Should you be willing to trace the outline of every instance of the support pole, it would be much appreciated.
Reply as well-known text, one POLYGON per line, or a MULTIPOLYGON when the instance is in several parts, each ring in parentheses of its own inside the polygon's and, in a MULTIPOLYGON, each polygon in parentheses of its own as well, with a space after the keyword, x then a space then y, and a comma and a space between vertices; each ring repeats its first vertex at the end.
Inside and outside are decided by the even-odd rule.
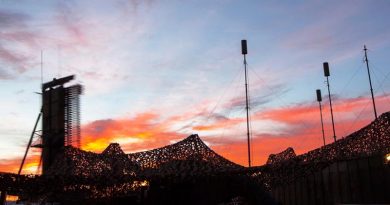
POLYGON ((320 114, 321 123, 322 133, 324 146, 326 145, 325 138, 324 127, 323 123, 322 108, 322 103, 321 105, 322 98, 321 91, 322 90, 318 89, 316 91, 317 96, 317 100, 319 104, 320 114))
POLYGON ((1 191, 0 200, 0 205, 5 205, 6 204, 6 200, 7 192, 5 190, 1 190, 0 193, 1 191))
POLYGON ((371 81, 370 72, 369 66, 368 62, 367 51, 366 45, 364 45, 365 59, 368 75, 370 88, 372 100, 373 106, 374 111, 375 119, 377 119, 377 114, 375 102, 373 90, 371 81))
POLYGON ((324 74, 326 78, 326 82, 328 91, 329 100, 331 115, 332 124, 333 132, 334 141, 336 142, 336 135, 334 121, 333 112, 331 96, 330 91, 330 86, 328 77, 330 76, 329 67, 328 63, 326 62, 323 63, 324 70, 324 74))
POLYGON ((249 111, 248 92, 248 88, 247 69, 247 64, 246 60, 247 48, 247 44, 246 40, 242 40, 241 42, 242 48, 242 53, 244 56, 244 60, 245 78, 245 85, 246 103, 246 112, 247 130, 247 136, 248 154, 248 166, 251 167, 251 153, 250 148, 251 150, 250 141, 250 136, 249 117, 249 111))
POLYGON ((25 153, 20 166, 18 173, 18 175, 20 175, 24 165, 28 152, 32 142, 33 137, 36 131, 36 128, 40 119, 42 112, 42 108, 38 116, 32 132, 26 149, 25 153))
POLYGON ((322 131, 323 139, 324 147, 326 145, 325 138, 324 127, 323 123, 322 108, 321 102, 319 102, 320 113, 321 121, 322 131))
POLYGON ((247 130, 247 135, 248 153, 248 163, 249 167, 251 167, 251 163, 250 140, 250 136, 249 119, 249 110, 248 93, 248 88, 247 75, 246 58, 244 54, 245 75, 245 82, 246 100, 246 112, 247 130))

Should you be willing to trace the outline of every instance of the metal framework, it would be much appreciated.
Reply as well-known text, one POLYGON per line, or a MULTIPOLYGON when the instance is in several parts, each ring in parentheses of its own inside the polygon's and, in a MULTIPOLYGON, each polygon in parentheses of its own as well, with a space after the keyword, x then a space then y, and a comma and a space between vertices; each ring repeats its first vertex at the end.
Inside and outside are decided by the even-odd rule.
POLYGON ((64 118, 66 119, 64 120, 65 126, 65 146, 67 146, 71 145, 75 147, 80 147, 81 132, 80 127, 80 96, 82 93, 82 86, 80 85, 75 85, 69 87, 65 89, 65 107, 64 105, 65 113, 64 118))
POLYGON ((80 140, 81 136, 80 127, 80 96, 82 93, 82 86, 77 84, 69 87, 64 87, 64 85, 74 79, 73 75, 58 79, 54 78, 52 81, 42 84, 42 107, 40 111, 30 138, 20 167, 18 173, 20 175, 30 147, 42 148, 41 158, 39 164, 42 165, 42 172, 44 175, 54 162, 56 157, 62 152, 64 147, 67 146, 80 147, 80 140), (41 118, 42 120, 42 130, 37 130, 37 125, 41 118), (33 138, 37 136, 39 137, 33 142, 33 138))
POLYGON ((82 88, 81 85, 76 85, 68 87, 64 87, 64 85, 74 79, 74 76, 72 75, 45 83, 42 86, 42 154, 42 173, 45 174, 55 161, 56 157, 63 151, 64 146, 71 145, 79 148, 80 142, 80 99, 79 97, 82 92, 82 88))

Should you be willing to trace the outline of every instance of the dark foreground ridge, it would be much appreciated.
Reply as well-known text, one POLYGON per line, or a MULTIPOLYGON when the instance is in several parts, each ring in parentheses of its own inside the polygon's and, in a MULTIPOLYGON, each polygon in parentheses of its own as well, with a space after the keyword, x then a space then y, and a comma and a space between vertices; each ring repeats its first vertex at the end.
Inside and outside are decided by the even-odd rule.
POLYGON ((352 193, 360 193, 364 196, 364 187, 370 187, 374 191, 376 186, 382 189, 384 193, 388 193, 390 188, 389 167, 384 159, 385 155, 390 152, 390 112, 383 114, 375 121, 352 134, 336 142, 314 150, 302 155, 296 156, 292 148, 281 153, 271 156, 265 166, 247 168, 236 164, 224 158, 213 151, 196 135, 192 135, 180 142, 161 148, 143 152, 126 154, 121 150, 120 145, 115 143, 111 144, 100 154, 85 151, 69 146, 65 147, 45 176, 24 175, 19 177, 13 174, 6 173, 0 174, 0 191, 20 196, 20 200, 38 202, 58 202, 62 204, 204 204, 274 204, 278 202, 300 204, 331 204, 345 202, 365 202, 390 203, 390 197, 385 195, 380 197, 375 195, 360 198, 352 193), (369 170, 381 170, 383 178, 382 182, 372 183, 377 180, 374 174, 367 176, 363 168, 369 170), (351 186, 342 187, 342 183, 337 184, 336 181, 342 182, 346 180, 351 186), (312 190, 316 190, 316 185, 321 190, 326 190, 321 194, 312 190), (368 168, 360 163, 368 158, 368 168), (347 166, 356 161, 357 166, 347 166), (314 187, 308 188, 312 183, 312 177, 314 181, 314 187), (356 174, 361 177, 353 178, 356 174), (371 169, 374 164, 376 168, 371 169))

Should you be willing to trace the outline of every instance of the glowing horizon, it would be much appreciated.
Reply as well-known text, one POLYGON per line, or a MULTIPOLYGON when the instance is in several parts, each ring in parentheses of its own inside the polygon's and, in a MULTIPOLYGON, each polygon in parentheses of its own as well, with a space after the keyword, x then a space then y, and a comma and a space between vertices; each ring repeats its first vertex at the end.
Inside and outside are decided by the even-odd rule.
MULTIPOLYGON (((99 121, 83 126, 84 137, 83 137, 80 149, 97 153, 101 153, 111 143, 119 143, 122 149, 126 153, 131 153, 150 150, 163 147, 180 141, 189 136, 181 134, 165 132, 164 130, 175 121, 182 118, 178 116, 171 118, 172 121, 159 122, 157 127, 155 127, 149 123, 159 116, 149 113, 145 113, 135 117, 131 120, 117 120, 99 121), (128 124, 138 125, 135 127, 127 127, 128 124), (163 138, 163 141, 156 141, 155 138, 163 138), (99 127, 99 133, 93 130, 99 127)), ((300 128, 294 128, 289 135, 283 132, 274 134, 271 138, 269 133, 252 136, 252 151, 263 154, 253 156, 253 166, 264 165, 270 154, 277 154, 291 146, 298 155, 322 146, 322 137, 318 125, 314 125, 311 121, 310 115, 315 115, 319 114, 315 106, 310 105, 304 106, 301 105, 296 107, 273 110, 264 113, 254 114, 251 119, 255 121, 264 117, 280 122, 294 124, 301 123, 300 128), (307 116, 301 119, 298 115, 307 116), (281 112, 288 115, 280 115, 281 112), (291 116, 298 116, 292 119, 291 116)), ((247 166, 247 146, 244 134, 243 133, 241 141, 227 142, 223 143, 219 140, 209 136, 199 136, 213 151, 231 161, 243 166, 247 166)), ((362 128, 370 123, 370 119, 363 119, 357 122, 350 122, 346 116, 346 119, 336 124, 336 130, 344 134, 338 135, 339 139, 362 128)), ((38 173, 39 157, 39 150, 33 149, 28 158, 22 173, 30 173, 34 174, 38 173)), ((360 106, 366 106, 370 99, 368 98, 349 99, 344 104, 344 111, 345 113, 352 112, 360 106), (348 108, 345 107, 348 103, 348 108)), ((0 172, 12 172, 16 173, 20 165, 21 159, 12 159, 7 162, 2 162, 3 166, 1 167, 0 172)), ((382 107, 386 100, 384 97, 377 97, 378 107, 382 107)), ((327 144, 333 143, 333 137, 328 134, 326 140, 327 144)), ((327 134, 331 132, 329 121, 325 125, 327 134)), ((243 120, 233 120, 229 126, 234 126, 234 123, 242 123, 243 120)), ((220 127, 218 126, 208 126, 211 127, 220 127)), ((218 124, 221 122, 212 122, 218 124)), ((195 130, 199 127, 195 126, 195 130)))
MULTIPOLYGON (((163 2, 154 0, 142 1, 136 0, 90 1, 42 1, 38 2, 5 0, 0 2, 0 115, 0 171, 17 171, 40 107, 41 97, 34 93, 40 90, 41 78, 45 81, 73 74, 77 76, 75 81, 85 86, 85 93, 81 98, 82 148, 91 151, 101 151, 111 142, 120 142, 124 152, 140 151, 164 146, 179 141, 192 134, 198 134, 214 151, 232 161, 243 165, 247 164, 243 69, 240 40, 248 40, 248 65, 251 114, 253 165, 263 165, 269 155, 291 147, 300 154, 323 145, 318 104, 315 98, 315 89, 322 89, 326 143, 332 142, 329 108, 322 67, 323 62, 329 62, 331 91, 334 108, 337 138, 345 136, 367 124, 374 119, 365 64, 362 60, 364 55, 363 45, 367 45, 373 87, 377 105, 378 115, 390 110, 390 73, 388 68, 390 49, 390 25, 388 19, 389 1, 378 0, 374 4, 361 0, 354 1, 300 2, 267 2, 249 1, 245 3, 230 1, 163 2), (43 76, 41 76, 41 50, 43 54, 43 76)), ((32 171, 39 159, 39 150, 32 149, 25 168, 32 171)))

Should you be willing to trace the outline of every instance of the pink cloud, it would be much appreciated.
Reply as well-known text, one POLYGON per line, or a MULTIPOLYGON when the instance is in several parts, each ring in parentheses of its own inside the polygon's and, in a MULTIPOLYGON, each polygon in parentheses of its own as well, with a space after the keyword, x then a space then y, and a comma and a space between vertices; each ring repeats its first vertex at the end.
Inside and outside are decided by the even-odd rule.
POLYGON ((58 14, 56 20, 57 18, 58 25, 62 27, 65 31, 68 36, 67 40, 71 40, 62 46, 68 47, 71 46, 71 47, 78 46, 87 46, 89 43, 89 39, 86 33, 86 29, 93 27, 92 25, 87 25, 83 20, 83 19, 80 14, 76 11, 77 7, 73 5, 72 6, 72 2, 61 2, 58 7, 58 14))
MULTIPOLYGON (((193 111, 165 118, 159 112, 149 112, 141 113, 129 118, 99 120, 83 125, 82 130, 83 135, 81 148, 90 151, 101 152, 112 142, 119 142, 125 152, 133 152, 158 148, 179 141, 193 133, 178 132, 177 125, 206 114, 193 111)), ((319 112, 318 107, 309 103, 281 108, 277 108, 255 113, 252 118, 253 122, 261 123, 265 121, 270 121, 287 125, 276 132, 252 133, 252 147, 253 165, 263 165, 270 154, 282 151, 289 147, 293 147, 297 154, 301 154, 319 147, 323 145, 321 129, 319 119, 319 112)), ((212 135, 201 135, 200 137, 208 143, 214 151, 232 161, 247 166, 247 152, 246 135, 235 136, 230 128, 245 123, 245 118, 232 118, 218 117, 206 124, 188 125, 193 131, 214 131, 226 127, 228 133, 224 136, 212 135)), ((339 113, 340 117, 336 119, 336 127, 338 140, 368 124, 372 119, 369 111, 357 118, 353 113, 362 112, 370 101, 369 96, 345 99, 340 98, 335 105, 335 112, 339 113)), ((2 163, 2 171, 8 171, 15 172, 20 161, 15 159, 2 163)), ((377 106, 383 110, 388 109, 389 96, 377 96, 377 106)), ((325 121, 326 143, 333 143, 330 121, 325 121)), ((37 157, 32 157, 28 163, 27 169, 32 169, 36 164, 37 157)))

